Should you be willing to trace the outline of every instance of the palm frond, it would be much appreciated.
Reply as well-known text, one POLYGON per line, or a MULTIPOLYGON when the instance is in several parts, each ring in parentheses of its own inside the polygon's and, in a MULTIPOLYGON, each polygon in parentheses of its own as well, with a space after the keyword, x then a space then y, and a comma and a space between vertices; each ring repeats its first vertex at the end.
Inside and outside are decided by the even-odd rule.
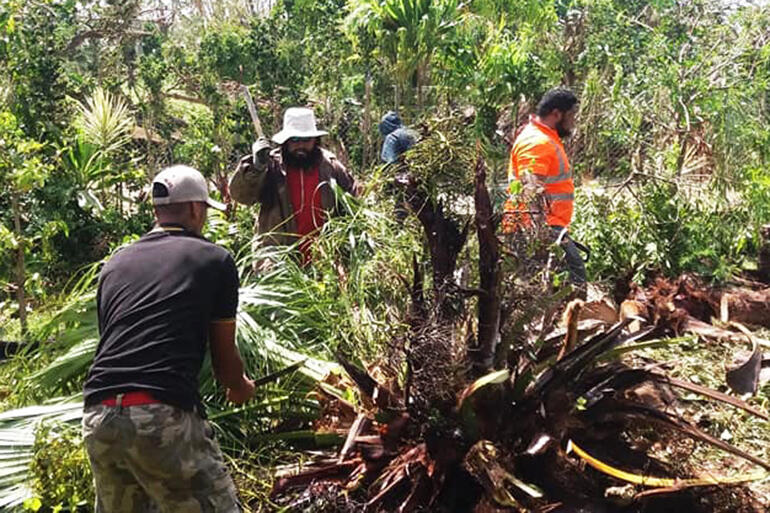
MULTIPOLYGON (((26 407, 0 413, 0 511, 17 510, 26 499, 33 495, 29 485, 31 481, 30 466, 32 462, 36 431, 42 422, 59 422, 76 423, 82 418, 83 406, 82 401, 76 401, 26 407)), ((53 401, 62 401, 61 397, 53 401)))
POLYGON ((88 338, 73 346, 64 354, 57 358, 47 366, 28 376, 38 387, 50 391, 60 391, 65 386, 83 377, 93 360, 99 340, 95 338, 88 338))

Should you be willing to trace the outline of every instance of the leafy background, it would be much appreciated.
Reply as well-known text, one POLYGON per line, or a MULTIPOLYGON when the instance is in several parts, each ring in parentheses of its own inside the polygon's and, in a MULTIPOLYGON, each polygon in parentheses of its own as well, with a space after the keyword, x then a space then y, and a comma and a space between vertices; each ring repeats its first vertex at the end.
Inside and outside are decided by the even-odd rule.
MULTIPOLYGON (((252 374, 265 375, 307 358, 302 372, 275 378, 245 410, 226 405, 206 366, 201 385, 223 442, 248 493, 265 494, 263 467, 288 447, 282 439, 316 439, 308 421, 318 414, 318 402, 307 394, 333 365, 332 352, 340 347, 371 362, 400 331, 408 295, 403 284, 422 245, 414 219, 401 224, 393 219, 394 198, 383 188, 388 174, 378 166, 378 118, 387 110, 397 108, 407 123, 423 131, 449 120, 462 130, 458 150, 472 149, 480 141, 491 167, 490 187, 504 188, 507 148, 504 137, 523 122, 542 92, 559 83, 573 88, 581 98, 577 131, 568 146, 579 181, 574 236, 594 248, 588 274, 600 284, 694 271, 717 283, 752 265, 760 243, 759 228, 770 221, 769 143, 770 9, 762 2, 647 0, 471 0, 289 0, 159 1, 0 0, 0 268, 0 340, 23 341, 21 355, 2 364, 0 431, 0 506, 71 509, 91 503, 84 481, 69 481, 67 471, 88 468, 71 424, 78 419, 78 396, 96 341, 92 286, 101 261, 151 226, 146 186, 163 166, 179 161, 198 167, 225 200, 227 176, 255 138, 239 86, 248 85, 267 133, 278 130, 286 106, 311 105, 330 136, 324 141, 368 187, 361 200, 348 204, 349 216, 326 225, 312 270, 299 269, 285 253, 273 255, 281 264, 268 274, 251 274, 252 211, 234 204, 226 216, 212 214, 207 235, 239 257, 243 283, 238 341, 252 374), (43 454, 61 454, 61 475, 50 480, 43 454)), ((444 193, 463 196, 444 180, 444 193)))

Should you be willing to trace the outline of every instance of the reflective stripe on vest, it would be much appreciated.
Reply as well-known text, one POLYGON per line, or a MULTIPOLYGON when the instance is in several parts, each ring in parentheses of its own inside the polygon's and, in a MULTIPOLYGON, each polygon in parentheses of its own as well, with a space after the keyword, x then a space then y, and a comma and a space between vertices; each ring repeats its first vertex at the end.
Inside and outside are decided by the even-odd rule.
POLYGON ((550 175, 542 177, 544 184, 550 184, 557 183, 562 181, 569 180, 572 176, 571 170, 566 163, 562 151, 556 143, 552 139, 548 138, 548 142, 552 145, 556 153, 559 169, 559 174, 551 177, 550 175))
MULTIPOLYGON (((521 167, 530 171, 544 187, 542 195, 548 204, 545 214, 545 221, 548 225, 559 226, 568 226, 572 218, 574 206, 574 189, 573 176, 566 153, 559 143, 556 134, 534 121, 519 134, 512 148, 509 163, 509 179, 520 179, 519 172, 521 167), (553 161, 550 155, 552 150, 557 158, 553 161), (540 165, 528 165, 529 160, 540 165)), ((530 215, 525 213, 529 206, 520 204, 517 198, 509 197, 504 207, 510 225, 528 225, 530 215)))
POLYGON ((549 200, 554 201, 570 201, 574 200, 574 193, 545 193, 545 195, 549 200))
POLYGON ((573 209, 574 193, 574 185, 570 185, 572 180, 572 176, 571 169, 567 162, 566 155, 556 142, 548 136, 548 141, 555 151, 558 163, 558 175, 552 176, 540 177, 543 181, 545 185, 545 191, 544 195, 550 204, 550 208, 545 221, 550 225, 566 226, 570 223, 573 209))

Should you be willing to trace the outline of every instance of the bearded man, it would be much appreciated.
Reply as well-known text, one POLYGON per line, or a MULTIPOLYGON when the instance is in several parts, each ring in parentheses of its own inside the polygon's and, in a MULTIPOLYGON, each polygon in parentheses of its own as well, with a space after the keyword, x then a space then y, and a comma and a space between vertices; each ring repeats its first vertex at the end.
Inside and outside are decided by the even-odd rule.
MULTIPOLYGON (((562 139, 569 137, 574 129, 578 103, 578 98, 567 88, 556 88, 547 92, 538 103, 535 115, 531 116, 528 124, 520 131, 512 146, 507 178, 512 185, 519 181, 534 184, 541 193, 545 210, 542 214, 554 237, 564 249, 570 280, 584 295, 586 273, 583 260, 574 242, 568 235, 568 229, 572 219, 574 207, 574 184, 572 172, 562 139)), ((518 201, 512 194, 504 206, 503 229, 505 233, 513 233, 531 224, 534 218, 529 206, 518 201)))
POLYGON ((339 212, 336 192, 331 184, 336 183, 342 190, 355 195, 357 188, 355 180, 334 155, 320 146, 320 138, 328 133, 317 129, 314 113, 310 108, 288 108, 284 115, 282 130, 273 136, 271 140, 279 146, 271 151, 269 141, 265 138, 257 139, 252 148, 252 154, 242 158, 230 182, 230 194, 235 201, 248 205, 260 204, 255 232, 260 235, 257 240, 258 245, 290 245, 298 242, 305 263, 309 262, 312 241, 329 216, 339 212))

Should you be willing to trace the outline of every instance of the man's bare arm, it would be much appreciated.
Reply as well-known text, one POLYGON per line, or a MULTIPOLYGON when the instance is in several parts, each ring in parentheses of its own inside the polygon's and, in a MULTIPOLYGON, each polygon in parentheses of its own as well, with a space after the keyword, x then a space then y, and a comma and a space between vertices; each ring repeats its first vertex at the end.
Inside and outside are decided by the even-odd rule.
POLYGON ((210 324, 209 332, 210 348, 212 359, 212 365, 215 377, 226 389, 227 398, 237 404, 246 403, 254 394, 254 382, 247 377, 244 372, 244 366, 239 352, 235 344, 235 321, 230 319, 225 321, 215 321, 210 324))

